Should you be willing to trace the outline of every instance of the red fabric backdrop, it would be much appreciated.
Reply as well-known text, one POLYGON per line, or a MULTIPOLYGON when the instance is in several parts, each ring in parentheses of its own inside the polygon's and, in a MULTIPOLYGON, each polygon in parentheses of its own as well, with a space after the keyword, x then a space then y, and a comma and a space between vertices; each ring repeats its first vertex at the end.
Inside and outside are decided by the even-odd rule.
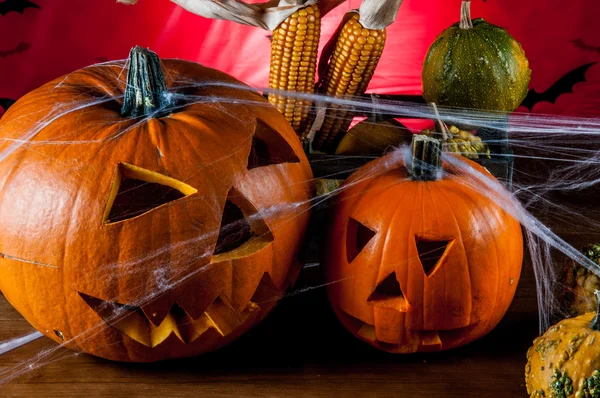
MULTIPOLYGON (((110 0, 79 1, 75 0, 30 0, 40 8, 28 7, 21 13, 8 11, 8 1, 0 0, 0 98, 14 99, 50 80, 86 65, 109 60, 125 58, 133 45, 146 46, 158 52, 161 57, 175 57, 193 60, 224 71, 256 87, 263 87, 267 84, 269 57, 269 32, 224 21, 211 21, 189 13, 166 0, 141 0, 136 6, 125 6, 110 0)), ((598 62, 587 71, 587 82, 576 84, 573 94, 561 95, 556 104, 540 103, 533 108, 536 112, 591 116, 600 115, 600 28, 596 19, 600 12, 600 3, 595 0, 578 0, 572 3, 561 0, 473 0, 473 15, 504 27, 523 44, 533 71, 531 87, 538 91, 544 91, 569 71, 587 63, 598 62)), ((371 92, 416 94, 421 92, 421 64, 429 45, 442 30, 459 19, 460 0, 405 0, 396 22, 389 28, 387 45, 382 60, 370 87, 371 92)), ((329 37, 345 12, 360 5, 360 0, 351 0, 324 17, 322 46, 329 37)))

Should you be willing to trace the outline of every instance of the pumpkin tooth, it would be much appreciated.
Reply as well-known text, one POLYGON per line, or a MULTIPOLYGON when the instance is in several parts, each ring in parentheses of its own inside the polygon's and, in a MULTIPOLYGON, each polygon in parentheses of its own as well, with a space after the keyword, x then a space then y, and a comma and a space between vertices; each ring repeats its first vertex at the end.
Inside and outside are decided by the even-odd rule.
POLYGON ((177 321, 175 317, 172 313, 169 313, 158 327, 150 327, 150 337, 151 347, 156 347, 165 340, 172 334, 174 334, 183 342, 185 342, 181 334, 177 325, 177 321))
POLYGON ((171 311, 173 305, 168 297, 163 296, 153 300, 150 304, 145 305, 140 308, 142 313, 152 325, 156 327, 160 326, 171 311))

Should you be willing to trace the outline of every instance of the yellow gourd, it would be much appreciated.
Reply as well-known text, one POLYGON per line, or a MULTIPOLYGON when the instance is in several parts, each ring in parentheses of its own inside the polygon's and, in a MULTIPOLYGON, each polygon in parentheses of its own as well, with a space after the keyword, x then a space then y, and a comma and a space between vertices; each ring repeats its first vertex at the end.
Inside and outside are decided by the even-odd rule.
POLYGON ((531 398, 565 398, 569 397, 582 398, 600 398, 600 291, 596 290, 595 294, 597 302, 597 308, 596 313, 588 313, 575 318, 566 319, 553 326, 542 336, 536 339, 532 347, 528 350, 525 376, 527 391, 531 398))

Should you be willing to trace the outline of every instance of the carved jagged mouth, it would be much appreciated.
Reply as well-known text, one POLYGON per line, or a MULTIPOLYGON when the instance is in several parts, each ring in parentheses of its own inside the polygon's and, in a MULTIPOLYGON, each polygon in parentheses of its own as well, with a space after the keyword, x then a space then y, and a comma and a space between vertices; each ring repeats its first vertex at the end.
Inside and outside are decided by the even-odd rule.
MULTIPOLYGON (((478 324, 474 324, 454 329, 442 330, 406 330, 406 335, 407 339, 405 344, 418 343, 418 346, 423 347, 442 347, 444 342, 462 334, 467 334, 478 326, 478 324)), ((375 341, 386 344, 395 344, 379 340, 376 336, 376 331, 374 326, 366 323, 364 323, 358 330, 357 334, 362 337, 368 340, 375 341)))
POLYGON ((338 310, 338 315, 343 315, 346 325, 350 327, 357 335, 366 340, 389 349, 389 351, 396 351, 402 346, 402 352, 431 351, 438 351, 462 336, 467 335, 473 330, 481 325, 477 323, 452 329, 424 330, 410 329, 394 330, 389 333, 385 330, 378 334, 375 326, 364 322, 360 319, 356 318, 342 310, 338 310))
POLYGON ((241 313, 235 310, 224 300, 217 298, 199 318, 193 319, 178 303, 174 304, 162 322, 157 327, 153 324, 140 307, 102 300, 79 292, 83 299, 103 320, 106 324, 126 335, 137 342, 148 347, 155 347, 165 341, 169 336, 174 335, 182 342, 186 344, 192 343, 210 329, 212 329, 223 337, 228 335, 244 323, 254 313, 260 309, 259 305, 251 301, 241 313))

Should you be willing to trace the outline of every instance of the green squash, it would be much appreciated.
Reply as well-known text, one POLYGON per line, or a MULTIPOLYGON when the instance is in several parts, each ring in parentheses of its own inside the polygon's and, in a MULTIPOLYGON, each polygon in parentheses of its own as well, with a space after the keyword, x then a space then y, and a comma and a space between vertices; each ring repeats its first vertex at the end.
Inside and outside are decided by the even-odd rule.
POLYGON ((436 39, 429 50, 423 65, 423 95, 426 101, 449 107, 478 109, 493 111, 512 112, 519 106, 527 94, 531 75, 528 61, 520 44, 504 29, 488 23, 482 19, 470 20, 470 1, 463 1, 461 21, 442 32, 436 39))

